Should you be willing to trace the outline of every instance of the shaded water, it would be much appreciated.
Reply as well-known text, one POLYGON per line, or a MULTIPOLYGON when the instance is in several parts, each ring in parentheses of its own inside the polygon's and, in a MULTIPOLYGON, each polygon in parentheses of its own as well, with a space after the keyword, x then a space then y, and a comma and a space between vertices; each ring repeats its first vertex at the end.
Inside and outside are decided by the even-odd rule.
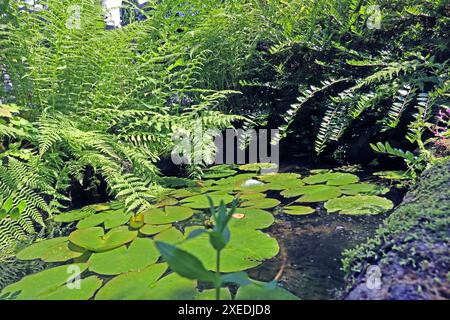
POLYGON ((352 217, 322 212, 307 216, 293 217, 284 215, 280 215, 274 225, 267 232, 278 240, 280 252, 277 256, 249 272, 252 277, 268 282, 278 275, 282 285, 287 289, 303 299, 331 299, 338 298, 339 292, 345 287, 344 275, 341 269, 342 252, 346 249, 353 248, 374 234, 375 230, 387 215, 382 215, 362 217, 352 217))
MULTIPOLYGON (((276 257, 249 271, 249 275, 257 280, 270 281, 277 277, 281 285, 302 299, 310 300, 323 299, 339 299, 343 289, 345 288, 344 273, 341 269, 342 265, 343 251, 354 248, 358 245, 363 243, 369 238, 375 235, 375 232, 389 213, 361 216, 347 216, 334 213, 328 214, 322 204, 316 206, 316 213, 303 216, 293 216, 275 212, 276 216, 276 221, 268 230, 263 230, 278 240, 280 252, 276 257)), ((397 206, 402 200, 404 193, 397 189, 392 189, 386 196, 397 206)), ((360 171, 355 173, 365 182, 373 181, 375 177, 368 171, 360 171)), ((296 167, 296 170, 288 171, 303 173, 309 169, 296 167)), ((268 195, 277 198, 285 205, 286 200, 275 195, 268 195)))

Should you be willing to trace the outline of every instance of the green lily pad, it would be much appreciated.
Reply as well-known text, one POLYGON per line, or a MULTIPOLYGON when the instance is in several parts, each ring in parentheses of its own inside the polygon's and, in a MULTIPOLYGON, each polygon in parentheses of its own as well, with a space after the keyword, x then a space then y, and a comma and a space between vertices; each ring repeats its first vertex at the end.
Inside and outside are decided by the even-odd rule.
POLYGON ((263 198, 265 199, 260 199, 250 200, 246 201, 241 204, 242 207, 254 208, 263 209, 270 209, 275 207, 279 205, 280 201, 276 199, 270 198, 263 198))
POLYGON ((327 201, 327 200, 336 198, 342 195, 342 191, 338 188, 330 186, 324 186, 324 188, 309 192, 305 194, 294 202, 301 203, 309 203, 327 201))
POLYGON ((283 208, 283 212, 290 215, 306 215, 311 214, 315 212, 315 209, 305 206, 288 206, 283 208))
POLYGON ((298 188, 304 186, 304 182, 302 180, 298 179, 288 179, 284 181, 276 181, 269 184, 270 190, 280 190, 293 189, 298 188))
POLYGON ((210 205, 207 196, 210 196, 214 206, 219 206, 222 200, 225 204, 228 204, 232 202, 234 198, 234 197, 230 195, 208 194, 204 194, 200 195, 186 198, 182 200, 183 206, 196 209, 206 209, 210 207, 210 205))
POLYGON ((92 215, 96 212, 94 209, 85 207, 81 209, 68 211, 69 212, 64 212, 54 217, 54 221, 63 223, 67 223, 81 220, 82 219, 86 218, 92 215))
POLYGON ((349 195, 365 194, 372 195, 376 195, 385 194, 391 190, 387 187, 382 186, 374 184, 366 183, 359 183, 357 184, 352 184, 341 186, 340 188, 344 194, 349 195))
POLYGON ((262 285, 262 283, 256 284, 257 283, 244 286, 240 287, 237 292, 235 300, 300 300, 299 298, 285 289, 278 286, 272 287, 272 285, 262 285))
POLYGON ((193 300, 197 292, 196 288, 197 286, 197 281, 187 279, 182 277, 175 273, 172 273, 162 278, 152 285, 150 289, 145 293, 145 299, 152 300, 193 300))
MULTIPOLYGON (((195 294, 194 300, 216 300, 216 290, 214 289, 207 289, 202 291, 195 294)), ((228 288, 221 288, 220 291, 220 300, 232 300, 231 295, 231 294, 228 288)))
POLYGON ((168 206, 173 206, 177 204, 178 204, 178 200, 176 198, 166 197, 155 204, 156 207, 158 208, 168 206))
POLYGON ((378 196, 362 195, 357 195, 355 196, 347 196, 340 198, 330 200, 324 205, 328 212, 339 212, 340 214, 353 215, 361 215, 378 214, 393 209, 393 203, 389 200, 378 196))
POLYGON ((144 235, 151 236, 159 233, 170 228, 172 226, 171 224, 161 225, 147 225, 149 224, 142 226, 139 230, 140 233, 144 235))
POLYGON ((193 188, 191 189, 180 189, 170 192, 170 196, 171 196, 178 199, 183 198, 195 196, 200 194, 202 190, 202 188, 193 188))
MULTIPOLYGON (((221 271, 226 272, 232 272, 245 270, 260 265, 264 260, 272 258, 278 254, 279 248, 277 241, 269 235, 258 230, 249 229, 237 227, 232 227, 230 241, 226 247, 221 251, 221 271)), ((206 268, 210 270, 215 270, 216 265, 215 252, 209 242, 209 238, 208 234, 203 234, 199 236, 185 241, 179 245, 180 248, 187 251, 200 259, 206 268)), ((184 233, 189 234, 194 228, 187 229, 184 233)))
POLYGON ((226 177, 234 175, 238 172, 237 171, 226 165, 221 165, 219 166, 215 166, 208 169, 204 171, 203 178, 204 179, 214 179, 226 177))
POLYGON ((277 183, 284 182, 287 180, 296 180, 301 177, 300 176, 299 174, 295 173, 274 173, 270 174, 264 175, 258 177, 258 179, 264 182, 271 183, 277 183))
POLYGON ((157 225, 164 224, 169 224, 173 222, 182 221, 187 219, 191 217, 195 213, 191 208, 183 206, 165 206, 164 210, 158 209, 150 209, 143 212, 144 216, 144 222, 147 224, 157 225))
POLYGON ((405 171, 383 171, 379 172, 376 172, 372 174, 381 178, 381 179, 392 180, 407 180, 412 179, 412 177, 410 173, 405 171))
POLYGON ((23 300, 61 300, 65 299, 76 300, 87 300, 92 297, 97 290, 102 285, 102 281, 95 276, 84 279, 80 279, 77 284, 75 277, 81 275, 87 268, 88 264, 74 264, 70 265, 64 265, 49 269, 24 277, 21 280, 6 287, 1 291, 0 296, 7 294, 17 294, 14 299, 23 300))
POLYGON ((235 213, 229 224, 230 228, 256 229, 264 229, 270 227, 275 221, 273 216, 270 212, 263 210, 259 209, 241 208, 237 208, 235 213))
POLYGON ((127 213, 122 210, 113 210, 103 211, 99 213, 91 215, 81 220, 77 224, 77 229, 89 228, 97 226, 104 224, 105 228, 109 229, 123 225, 127 223, 131 217, 132 213, 127 213))
POLYGON ((246 180, 254 178, 256 176, 255 174, 247 173, 245 174, 240 174, 230 177, 218 180, 214 182, 217 185, 229 185, 238 186, 242 184, 246 180))
POLYGON ((242 171, 250 171, 259 172, 262 170, 274 170, 278 168, 278 165, 273 163, 252 163, 254 164, 249 164, 241 165, 237 168, 242 171))
POLYGON ((266 194, 262 193, 254 192, 243 192, 238 194, 238 197, 243 200, 253 200, 266 198, 266 194))
POLYGON ((302 195, 313 193, 324 190, 328 190, 336 187, 332 187, 324 185, 308 185, 306 186, 302 186, 292 189, 288 189, 281 192, 281 195, 286 198, 291 198, 296 197, 302 195))
POLYGON ((165 242, 171 244, 176 244, 184 240, 184 236, 181 231, 180 231, 174 227, 172 227, 168 229, 161 232, 154 237, 154 240, 157 241, 165 242))
POLYGON ((27 247, 18 253, 16 256, 19 260, 29 260, 40 259, 47 262, 64 262, 81 256, 85 253, 84 249, 77 247, 69 242, 67 237, 59 237, 37 242, 27 247))
POLYGON ((91 209, 92 209, 98 212, 109 210, 111 209, 111 204, 113 203, 99 203, 101 204, 96 204, 90 205, 84 208, 91 209))
POLYGON ((166 188, 184 188, 195 187, 196 183, 195 182, 191 180, 186 178, 172 177, 164 177, 160 178, 159 183, 160 185, 166 188))
POLYGON ((146 294, 150 288, 167 270, 167 264, 161 263, 148 266, 148 267, 141 270, 122 274, 115 277, 99 290, 95 297, 95 300, 139 300, 144 299, 146 294))
POLYGON ((349 173, 335 172, 330 172, 328 173, 317 174, 304 178, 303 181, 307 184, 314 184, 325 183, 331 186, 339 186, 349 184, 357 183, 359 180, 358 176, 349 173))
POLYGON ((136 271, 144 268, 156 262, 160 256, 153 241, 154 240, 143 238, 136 238, 130 245, 128 248, 126 246, 122 246, 115 249, 104 252, 96 253, 92 254, 89 260, 89 270, 99 274, 108 275, 115 275, 131 271, 136 271))
POLYGON ((133 240, 137 237, 137 231, 129 231, 128 227, 125 226, 112 229, 105 234, 103 229, 99 227, 95 227, 83 229, 76 230, 69 235, 69 240, 74 244, 80 247, 85 248, 91 251, 96 252, 100 252, 110 250, 121 246, 133 240))

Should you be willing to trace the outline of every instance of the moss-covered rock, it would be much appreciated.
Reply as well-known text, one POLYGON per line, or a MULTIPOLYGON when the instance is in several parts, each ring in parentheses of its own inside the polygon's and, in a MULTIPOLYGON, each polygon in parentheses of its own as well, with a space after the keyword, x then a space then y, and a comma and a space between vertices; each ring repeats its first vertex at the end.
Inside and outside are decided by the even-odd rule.
POLYGON ((414 189, 407 194, 403 202, 385 222, 383 226, 378 230, 376 236, 365 244, 353 250, 349 250, 344 253, 345 258, 343 262, 349 286, 344 298, 349 299, 446 299, 450 298, 450 283, 449 279, 450 251, 449 237, 450 231, 450 160, 437 165, 423 173, 414 189))

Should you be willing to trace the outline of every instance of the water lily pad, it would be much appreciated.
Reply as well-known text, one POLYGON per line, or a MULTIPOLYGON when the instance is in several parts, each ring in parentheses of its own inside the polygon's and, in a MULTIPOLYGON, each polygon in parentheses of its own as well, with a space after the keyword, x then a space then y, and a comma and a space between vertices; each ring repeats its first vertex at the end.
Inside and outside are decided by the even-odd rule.
POLYGON ((99 213, 91 215, 81 220, 77 224, 77 228, 80 229, 94 227, 103 224, 105 225, 105 228, 109 229, 123 225, 127 223, 133 214, 124 212, 124 210, 109 210, 107 211, 103 211, 99 213))
POLYGON ((349 195, 365 194, 372 195, 376 195, 385 194, 391 190, 387 187, 386 187, 379 185, 367 183, 360 183, 356 184, 352 184, 341 186, 340 188, 344 194, 349 195))
POLYGON ((200 194, 202 190, 202 188, 194 188, 192 189, 181 189, 175 190, 171 192, 170 193, 171 196, 178 199, 180 198, 184 198, 194 196, 200 194))
POLYGON ((130 245, 129 247, 123 246, 109 251, 92 254, 89 260, 89 270, 99 274, 108 275, 115 275, 131 271, 136 271, 144 268, 156 262, 160 255, 154 244, 153 240, 145 238, 136 238, 130 245))
POLYGON ((284 181, 276 181, 269 184, 270 190, 282 190, 300 188, 298 187, 304 186, 304 182, 302 180, 298 179, 288 179, 284 181))
POLYGON ((260 199, 250 200, 246 201, 241 204, 242 207, 254 208, 263 209, 270 209, 275 207, 279 205, 280 201, 276 199, 270 198, 263 198, 265 199, 260 199))
POLYGON ((166 188, 184 188, 195 187, 196 183, 195 182, 191 180, 186 178, 172 177, 164 177, 160 178, 159 183, 160 185, 166 188))
MULTIPOLYGON (((230 241, 226 248, 221 252, 221 270, 224 272, 232 272, 244 270, 260 265, 264 260, 272 258, 278 254, 279 248, 277 241, 269 235, 258 230, 236 227, 232 227, 230 241)), ((179 245, 181 249, 185 250, 199 258, 207 269, 214 270, 216 266, 215 253, 209 242, 209 238, 207 234, 203 234, 195 238, 187 240, 179 245)), ((187 235, 194 228, 185 231, 187 235)))
POLYGON ((269 212, 261 209, 256 209, 238 208, 236 210, 236 214, 244 215, 238 219, 234 217, 230 222, 230 228, 256 229, 262 229, 270 227, 274 223, 274 219, 273 215, 269 212))
POLYGON ((144 235, 151 236, 159 233, 170 228, 172 226, 171 224, 161 225, 147 225, 149 224, 142 226, 139 231, 140 233, 144 235))
POLYGON ((99 227, 95 227, 83 229, 76 230, 69 235, 69 240, 74 244, 80 247, 85 248, 91 251, 96 252, 100 252, 110 250, 121 246, 133 240, 137 237, 137 231, 129 231, 128 227, 125 226, 112 229, 105 234, 103 229, 99 227))
POLYGON ((246 191, 239 193, 238 196, 241 200, 253 200, 266 198, 266 194, 257 192, 244 192, 246 191))
POLYGON ((182 221, 187 219, 191 217, 194 213, 193 209, 183 206, 165 206, 164 210, 160 209, 150 209, 143 212, 144 216, 144 222, 147 224, 159 225, 162 224, 169 224, 173 222, 182 221))
POLYGON ((306 184, 314 184, 325 183, 331 186, 339 186, 349 184, 357 183, 359 180, 358 176, 349 173, 335 172, 328 172, 330 173, 325 173, 312 175, 303 179, 306 184))
POLYGON ((175 198, 167 197, 163 199, 162 199, 154 205, 159 208, 161 207, 170 206, 176 205, 178 202, 179 201, 175 198))
POLYGON ((54 221, 58 222, 67 223, 81 220, 92 215, 96 212, 94 209, 85 207, 81 209, 68 211, 69 212, 64 212, 54 217, 54 221))
POLYGON ((237 171, 226 165, 222 165, 218 166, 215 166, 208 169, 204 171, 203 178, 204 179, 214 179, 226 177, 234 175, 238 172, 237 171))
POLYGON ((311 214, 315 212, 315 209, 305 206, 288 206, 283 208, 283 212, 290 215, 306 215, 311 214))
POLYGON ((27 247, 18 253, 16 256, 19 260, 29 260, 40 259, 47 262, 64 262, 82 256, 85 252, 85 250, 76 246, 68 242, 68 237, 59 237, 37 242, 27 247))
POLYGON ((250 171, 259 172, 262 170, 276 170, 278 167, 278 165, 274 163, 252 163, 254 164, 249 164, 241 165, 237 168, 242 171, 250 171))
POLYGON ((258 177, 258 179, 264 182, 270 183, 283 182, 287 180, 295 180, 301 177, 300 176, 300 175, 296 173, 273 173, 271 174, 263 175, 258 177))
POLYGON ((338 188, 330 186, 324 186, 324 188, 315 190, 315 191, 308 192, 294 202, 305 203, 309 203, 327 201, 327 200, 336 198, 342 195, 342 191, 338 188))
MULTIPOLYGON (((207 289, 202 291, 195 294, 194 300, 216 300, 216 290, 214 289, 207 289)), ((228 288, 221 288, 220 291, 220 300, 232 300, 231 295, 231 294, 228 288)))
POLYGON ((240 287, 237 292, 235 300, 300 300, 299 298, 285 289, 278 286, 273 287, 272 285, 267 285, 267 284, 263 286, 262 283, 256 284, 257 283, 244 286, 240 287))
POLYGON ((245 174, 240 174, 230 177, 218 180, 215 181, 214 184, 219 185, 231 185, 235 187, 239 186, 240 185, 247 180, 254 178, 257 175, 255 174, 247 173, 245 174))
POLYGON ((324 205, 328 212, 339 212, 340 214, 353 215, 378 214, 393 209, 393 203, 389 200, 378 196, 362 195, 357 195, 355 196, 347 196, 340 198, 330 200, 324 205))
POLYGON ((92 209, 98 212, 109 210, 111 209, 111 204, 113 203, 99 203, 101 204, 96 204, 90 205, 84 208, 92 209))
POLYGON ((175 273, 172 273, 162 278, 155 283, 151 285, 150 289, 145 293, 145 299, 152 300, 193 300, 197 293, 196 287, 197 285, 197 281, 187 279, 182 277, 175 273))
POLYGON ((382 171, 380 172, 376 172, 372 174, 383 179, 390 180, 407 180, 412 179, 412 177, 410 173, 405 171, 382 171))
POLYGON ((0 294, 1 295, 18 293, 14 299, 23 300, 34 300, 55 299, 60 300, 64 299, 77 300, 86 300, 92 297, 97 290, 102 285, 102 281, 95 276, 84 279, 80 279, 78 283, 70 281, 79 276, 87 269, 88 264, 73 264, 71 265, 64 265, 49 269, 24 277, 19 281, 4 288, 0 294))
POLYGON ((328 190, 336 188, 337 187, 333 187, 324 185, 309 185, 305 186, 301 186, 296 188, 290 189, 285 190, 281 192, 281 195, 286 198, 291 198, 296 197, 302 195, 313 193, 324 190, 328 190))
POLYGON ((210 205, 207 196, 210 196, 214 206, 219 206, 222 200, 225 204, 228 204, 232 202, 234 198, 234 197, 230 195, 210 194, 204 194, 200 195, 186 198, 182 200, 183 206, 196 209, 206 209, 210 207, 210 205))
POLYGON ((180 231, 174 227, 172 227, 168 229, 161 232, 154 237, 155 241, 159 241, 164 242, 171 244, 176 244, 184 240, 184 236, 181 231, 180 231))
POLYGON ((167 270, 167 264, 163 263, 155 264, 139 271, 129 272, 115 277, 99 290, 95 297, 96 300, 137 300, 144 299, 146 294, 150 288, 167 270))

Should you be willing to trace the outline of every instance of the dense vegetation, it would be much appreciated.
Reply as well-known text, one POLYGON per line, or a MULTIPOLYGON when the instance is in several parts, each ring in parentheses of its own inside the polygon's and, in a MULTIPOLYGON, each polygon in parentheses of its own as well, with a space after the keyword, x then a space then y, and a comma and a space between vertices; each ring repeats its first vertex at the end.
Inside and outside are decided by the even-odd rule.
MULTIPOLYGON (((128 214, 135 214, 154 207, 167 188, 160 166, 170 155, 177 143, 173 134, 194 136, 196 128, 221 130, 234 127, 280 128, 280 135, 272 143, 294 142, 299 150, 312 156, 331 156, 339 162, 370 162, 376 158, 375 153, 402 158, 405 163, 404 177, 414 180, 424 169, 449 157, 450 87, 449 71, 450 57, 450 6, 446 0, 346 0, 328 1, 230 0, 174 0, 152 1, 140 8, 132 1, 122 4, 123 27, 107 31, 100 1, 82 0, 47 0, 43 11, 25 7, 17 1, 7 0, 0 3, 0 67, 4 85, 0 94, 0 245, 4 258, 13 255, 22 241, 34 236, 48 237, 61 231, 55 218, 73 205, 80 192, 95 199, 116 199, 128 214), (71 9, 74 5, 81 8, 79 20, 71 9)), ((202 154, 203 163, 193 162, 180 168, 184 175, 194 179, 201 179, 216 151, 213 135, 203 134, 201 141, 195 140, 191 157, 202 154)))

